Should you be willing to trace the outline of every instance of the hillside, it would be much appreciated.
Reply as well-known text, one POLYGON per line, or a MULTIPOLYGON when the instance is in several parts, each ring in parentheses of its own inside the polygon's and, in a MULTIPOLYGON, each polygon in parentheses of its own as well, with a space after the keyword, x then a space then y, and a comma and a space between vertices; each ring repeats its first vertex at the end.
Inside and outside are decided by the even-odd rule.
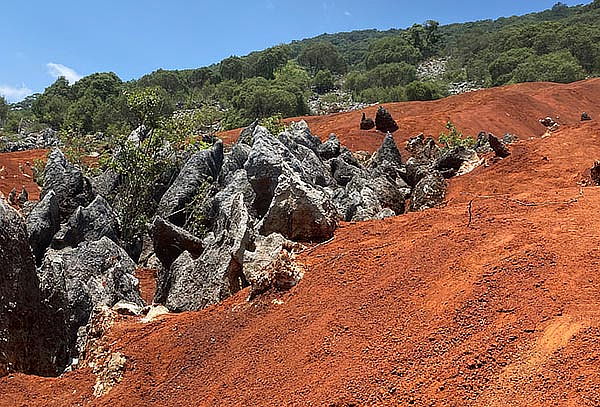
MULTIPOLYGON (((476 138, 480 131, 491 132, 499 136, 509 133, 515 134, 522 138, 528 138, 542 135, 546 129, 538 123, 540 118, 551 116, 562 124, 572 125, 578 123, 582 112, 587 111, 594 116, 600 114, 600 108, 596 102, 600 93, 600 78, 568 84, 540 83, 520 84, 484 90, 450 97, 435 101, 417 102, 405 102, 384 104, 398 123, 399 129, 395 134, 398 145, 402 147, 408 139, 422 133, 436 137, 442 132, 447 121, 451 121, 465 134, 476 138)), ((359 129, 362 112, 366 113, 368 117, 374 117, 378 106, 374 106, 360 111, 323 116, 305 116, 288 119, 288 121, 306 120, 313 132, 324 141, 330 133, 335 133, 343 144, 354 150, 374 151, 381 145, 383 135, 374 130, 364 131, 359 129)), ((240 132, 240 128, 218 134, 227 143, 235 141, 240 132)))
MULTIPOLYGON (((0 405, 5 406, 227 406, 250 405, 330 406, 399 405, 490 406, 597 406, 600 402, 598 363, 600 356, 600 281, 597 274, 600 191, 597 187, 584 187, 589 167, 600 157, 599 80, 592 80, 569 85, 531 84, 481 91, 435 102, 389 105, 401 127, 396 140, 399 145, 419 131, 435 134, 449 117, 468 133, 489 130, 501 135, 507 131, 521 136, 506 160, 493 160, 469 174, 452 179, 444 204, 437 208, 378 221, 343 224, 332 241, 303 252, 298 259, 308 269, 303 280, 287 293, 269 293, 247 303, 247 289, 204 311, 169 315, 143 326, 131 316, 115 326, 103 343, 128 358, 123 381, 104 397, 93 398, 94 375, 87 367, 54 380, 16 374, 0 379, 0 405), (538 119, 547 115, 560 116, 561 128, 545 137, 538 119), (578 117, 586 109, 594 120, 580 124, 578 117)), ((307 120, 321 137, 334 130, 351 147, 373 151, 379 141, 374 135, 354 132, 359 116, 355 113, 307 120)))

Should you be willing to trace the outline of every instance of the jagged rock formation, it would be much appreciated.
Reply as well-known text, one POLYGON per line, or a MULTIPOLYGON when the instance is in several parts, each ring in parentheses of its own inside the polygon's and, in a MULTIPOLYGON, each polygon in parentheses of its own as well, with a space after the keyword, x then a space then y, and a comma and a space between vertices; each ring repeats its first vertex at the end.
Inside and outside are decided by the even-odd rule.
POLYGON ((56 375, 60 366, 66 364, 67 348, 63 322, 58 308, 50 307, 41 293, 33 255, 29 246, 25 224, 22 218, 2 200, 0 200, 0 269, 0 377, 12 372, 22 372, 40 375, 56 375))
POLYGON ((103 236, 100 240, 82 243, 76 248, 69 247, 61 250, 48 249, 38 272, 40 283, 40 287, 43 297, 56 310, 63 310, 67 336, 72 354, 76 356, 75 348, 78 338, 78 334, 84 332, 93 308, 104 305, 111 306, 122 300, 141 305, 144 304, 139 294, 138 281, 134 276, 135 264, 123 249, 114 242, 103 236))
POLYGON ((51 189, 56 195, 58 201, 60 220, 62 221, 66 219, 80 206, 86 206, 93 200, 94 196, 90 180, 84 176, 80 169, 69 163, 63 153, 59 149, 55 149, 49 154, 44 175, 44 187, 41 194, 42 200, 51 189))
POLYGON ((492 134, 490 133, 488 136, 488 141, 491 148, 494 152, 497 157, 504 158, 508 157, 510 154, 510 152, 504 143, 492 134))

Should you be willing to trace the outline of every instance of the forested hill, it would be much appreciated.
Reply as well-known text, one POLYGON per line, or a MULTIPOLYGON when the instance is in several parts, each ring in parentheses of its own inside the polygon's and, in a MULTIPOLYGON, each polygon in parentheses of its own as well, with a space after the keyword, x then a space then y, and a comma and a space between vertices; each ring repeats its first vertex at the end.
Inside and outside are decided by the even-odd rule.
POLYGON ((169 117, 174 110, 194 111, 187 118, 198 131, 219 120, 223 129, 245 126, 256 118, 309 114, 308 101, 321 95, 319 100, 336 101, 342 94, 356 102, 368 103, 436 99, 447 95, 452 83, 466 83, 476 87, 488 87, 520 82, 537 81, 571 82, 600 74, 600 0, 571 8, 559 2, 549 10, 520 16, 441 26, 433 20, 407 28, 384 31, 366 30, 320 36, 277 46, 245 56, 232 56, 212 66, 185 70, 159 70, 129 82, 123 82, 115 73, 96 73, 71 85, 62 77, 43 92, 29 97, 20 103, 9 106, 0 98, 0 124, 4 133, 47 126, 72 133, 91 133, 99 131, 111 134, 124 134, 140 123, 139 103, 148 103, 155 117, 169 117), (433 72, 423 72, 424 61, 436 61, 433 72))

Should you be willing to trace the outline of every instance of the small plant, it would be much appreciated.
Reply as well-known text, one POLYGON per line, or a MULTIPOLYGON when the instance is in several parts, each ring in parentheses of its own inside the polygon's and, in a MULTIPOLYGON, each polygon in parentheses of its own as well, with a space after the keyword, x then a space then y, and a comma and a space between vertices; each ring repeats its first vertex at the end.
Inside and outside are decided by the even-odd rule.
POLYGON ((208 179, 200 187, 198 192, 194 198, 186 207, 186 215, 185 228, 192 234, 201 238, 206 234, 205 217, 203 209, 203 206, 210 184, 208 179))
POLYGON ((41 187, 43 187, 45 169, 48 158, 46 156, 42 158, 37 158, 33 160, 32 172, 34 181, 41 187))
POLYGON ((448 121, 445 127, 448 131, 447 133, 441 132, 439 138, 439 143, 443 144, 445 149, 449 149, 460 146, 465 147, 472 147, 476 142, 471 136, 465 137, 463 135, 456 127, 452 122, 448 121))
POLYGON ((286 130, 286 126, 284 122, 281 114, 277 114, 260 120, 259 124, 267 129, 272 134, 276 136, 277 135, 286 130))

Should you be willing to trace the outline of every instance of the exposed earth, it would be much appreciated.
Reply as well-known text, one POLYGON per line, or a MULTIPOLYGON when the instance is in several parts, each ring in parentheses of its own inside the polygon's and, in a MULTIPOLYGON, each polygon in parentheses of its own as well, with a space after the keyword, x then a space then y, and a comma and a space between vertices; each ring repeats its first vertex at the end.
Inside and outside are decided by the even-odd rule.
MULTIPOLYGON (((466 134, 476 135, 480 131, 517 134, 521 140, 511 146, 511 156, 502 160, 492 159, 468 175, 452 178, 445 203, 438 208, 377 221, 343 224, 330 242, 303 251, 297 259, 307 270, 299 284, 284 294, 271 292, 247 302, 248 289, 202 311, 163 316, 145 325, 135 317, 123 317, 103 341, 114 352, 120 352, 127 360, 122 382, 101 398, 92 395, 96 378, 88 367, 51 379, 15 374, 0 379, 0 406, 237 406, 241 405, 340 406, 386 405, 449 406, 600 406, 600 218, 600 188, 589 186, 588 171, 600 156, 600 79, 567 85, 527 84, 475 92, 432 102, 386 104, 401 129, 395 135, 399 146, 418 133, 437 135, 449 119, 466 134), (562 125, 557 131, 548 134, 538 120, 549 115, 562 125), (587 111, 594 120, 580 123, 581 112, 587 111)), ((359 131, 360 111, 306 119, 314 133, 325 139, 332 131, 353 150, 375 151, 384 137, 373 131, 359 131)), ((21 187, 27 177, 6 177, 0 185, 4 194, 21 187)), ((7 154, 0 156, 0 167, 26 161, 34 156, 7 154)), ((222 135, 229 142, 240 132, 222 135)), ((367 116, 374 117, 375 107, 366 110, 367 116)))

